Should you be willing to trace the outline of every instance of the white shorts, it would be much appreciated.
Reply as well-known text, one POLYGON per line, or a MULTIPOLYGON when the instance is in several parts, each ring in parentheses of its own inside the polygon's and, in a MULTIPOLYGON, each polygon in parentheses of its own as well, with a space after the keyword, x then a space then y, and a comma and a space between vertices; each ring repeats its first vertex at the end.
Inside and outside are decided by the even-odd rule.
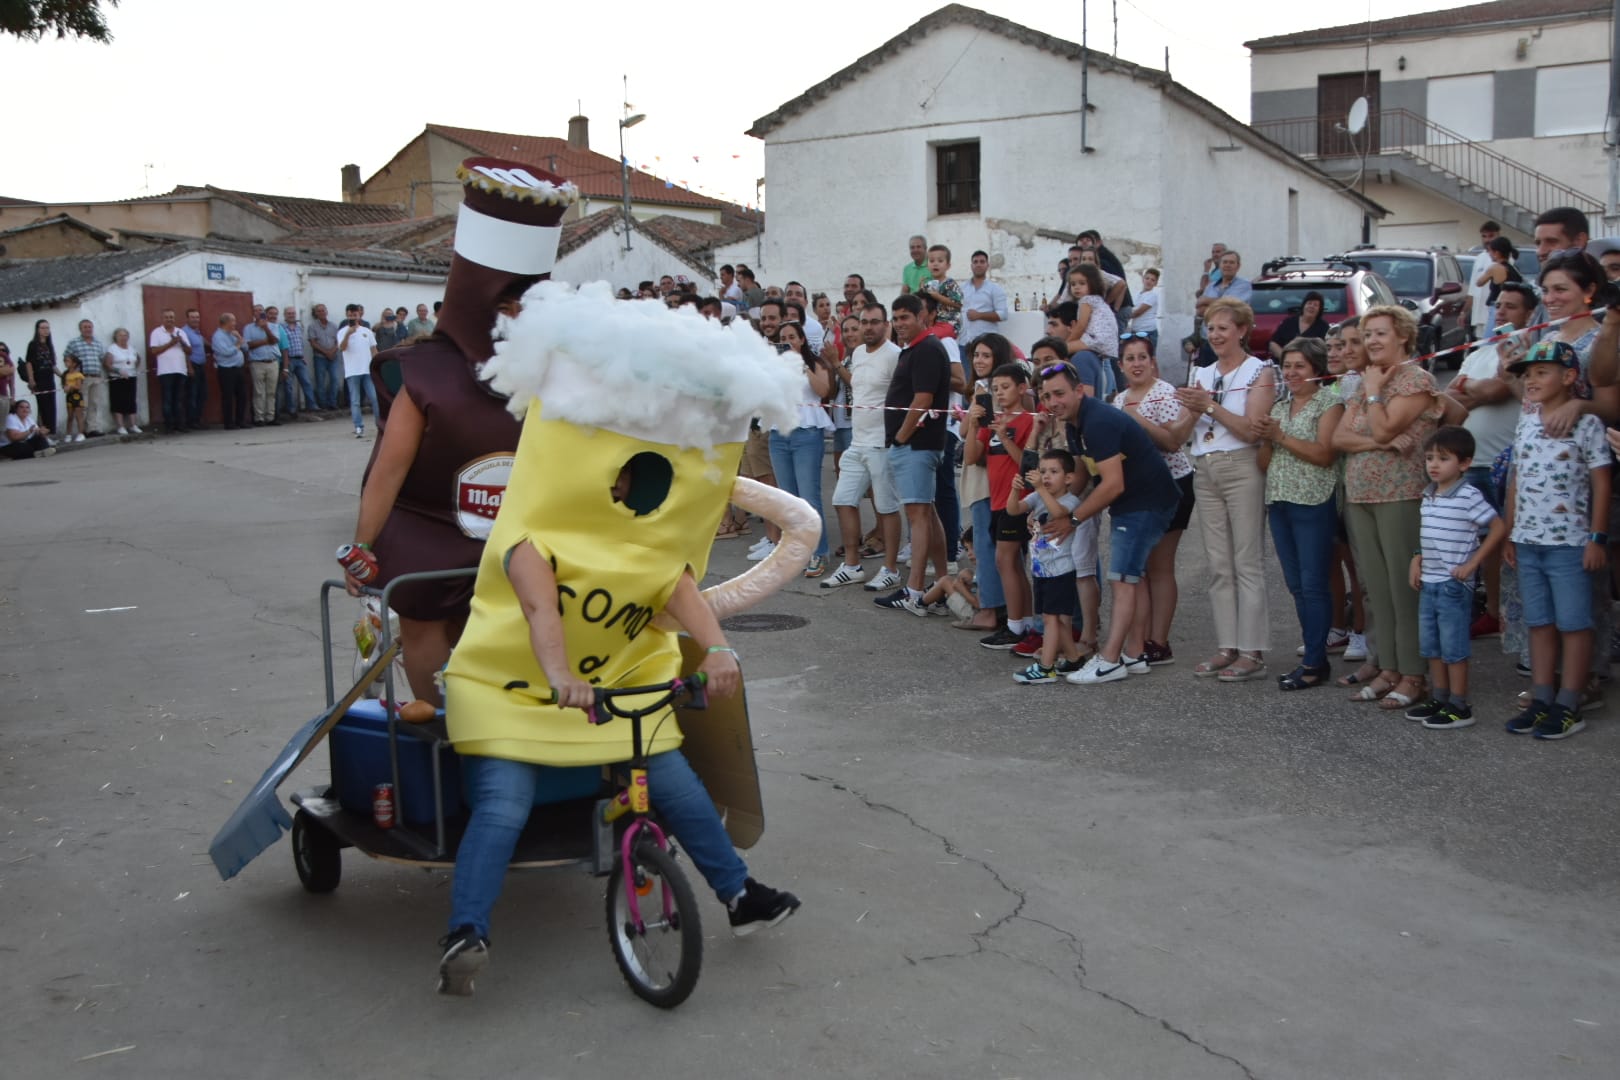
POLYGON ((883 514, 897 513, 900 507, 888 460, 888 451, 883 448, 860 447, 852 446, 843 451, 840 461, 839 475, 833 498, 833 506, 858 507, 869 487, 872 491, 877 512, 883 514))
POLYGON ((1097 577, 1099 546, 1099 516, 1092 516, 1081 523, 1071 536, 1070 545, 1071 556, 1074 562, 1076 578, 1097 577))

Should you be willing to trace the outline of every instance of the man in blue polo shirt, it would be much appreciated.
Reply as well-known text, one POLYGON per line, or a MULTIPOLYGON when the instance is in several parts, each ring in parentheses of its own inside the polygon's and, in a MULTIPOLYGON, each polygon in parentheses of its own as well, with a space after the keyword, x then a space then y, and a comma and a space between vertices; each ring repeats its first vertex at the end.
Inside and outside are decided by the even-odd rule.
MULTIPOLYGON (((1115 681, 1150 672, 1143 640, 1133 640, 1136 606, 1149 602, 1143 578, 1149 553, 1162 537, 1180 500, 1180 493, 1163 458, 1143 428, 1122 409, 1114 408, 1083 391, 1078 373, 1067 363, 1042 370, 1040 397, 1050 421, 1065 423, 1070 449, 1098 481, 1067 520, 1052 520, 1044 530, 1053 541, 1064 542, 1080 523, 1109 510, 1111 533, 1109 571, 1113 605, 1107 639, 1082 669, 1065 677, 1080 686, 1115 681)), ((1081 494, 1090 480, 1076 470, 1076 494, 1081 494)))

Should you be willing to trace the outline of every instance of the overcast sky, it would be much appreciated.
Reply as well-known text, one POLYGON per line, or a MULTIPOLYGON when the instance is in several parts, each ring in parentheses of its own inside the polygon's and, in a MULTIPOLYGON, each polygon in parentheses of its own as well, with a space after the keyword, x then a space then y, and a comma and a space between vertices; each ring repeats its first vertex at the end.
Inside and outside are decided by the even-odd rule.
MULTIPOLYGON (((592 149, 616 156, 616 121, 626 100, 648 118, 627 133, 631 163, 713 195, 750 204, 763 166, 762 143, 742 133, 758 118, 865 54, 942 4, 828 0, 793 5, 622 0, 611 4, 487 4, 482 7, 417 0, 127 0, 109 13, 114 43, 0 40, 0 195, 49 201, 109 200, 165 191, 180 183, 338 199, 340 166, 353 161, 367 178, 429 122, 558 137, 578 107, 591 119, 592 149)), ((1367 7, 1256 0, 1234 5, 1180 0, 1117 0, 1120 57, 1160 68, 1168 46, 1173 76, 1242 120, 1248 117, 1248 55, 1243 40, 1370 17, 1383 18, 1444 6, 1443 0, 1372 0, 1367 7)), ((1081 38, 1081 4, 992 0, 979 7, 1072 42, 1081 38)), ((1090 0, 1090 45, 1112 51, 1114 3, 1090 0)))

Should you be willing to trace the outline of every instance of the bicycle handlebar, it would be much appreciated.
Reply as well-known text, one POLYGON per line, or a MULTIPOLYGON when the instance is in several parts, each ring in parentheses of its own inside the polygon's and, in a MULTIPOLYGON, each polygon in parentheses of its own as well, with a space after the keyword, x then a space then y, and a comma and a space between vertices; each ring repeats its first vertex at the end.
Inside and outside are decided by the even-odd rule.
MULTIPOLYGON (((688 707, 702 709, 707 706, 706 687, 708 679, 706 672, 698 672, 690 676, 664 683, 647 686, 614 688, 594 687, 594 705, 588 711, 589 723, 600 724, 608 722, 615 717, 635 719, 663 709, 684 693, 692 698, 688 707), (628 710, 619 708, 613 703, 616 698, 647 695, 662 693, 657 701, 641 709, 628 710)), ((556 704, 559 698, 554 688, 551 694, 551 703, 556 704)))

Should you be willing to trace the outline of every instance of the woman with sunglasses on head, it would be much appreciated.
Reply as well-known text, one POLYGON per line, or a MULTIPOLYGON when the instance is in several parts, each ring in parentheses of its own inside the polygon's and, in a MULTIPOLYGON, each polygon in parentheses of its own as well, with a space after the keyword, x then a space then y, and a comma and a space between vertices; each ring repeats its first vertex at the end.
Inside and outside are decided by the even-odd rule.
POLYGON ((1184 448, 1198 417, 1176 400, 1175 388, 1161 378, 1152 352, 1153 334, 1134 330, 1121 336, 1121 358, 1125 387, 1112 401, 1143 427, 1161 454, 1180 493, 1180 501, 1165 532, 1148 556, 1146 577, 1148 604, 1138 604, 1136 637, 1143 638, 1147 662, 1152 666, 1174 663, 1170 632, 1179 598, 1175 561, 1180 540, 1195 510, 1194 467, 1184 448))
POLYGON ((1196 469, 1197 512, 1209 559, 1210 587, 1218 651, 1193 669, 1195 675, 1233 683, 1264 677, 1269 618, 1265 584, 1264 551, 1264 476, 1258 464, 1258 421, 1267 416, 1276 397, 1275 369, 1266 361, 1248 354, 1244 345, 1255 316, 1247 302, 1223 296, 1211 302, 1204 314, 1206 334, 1216 363, 1192 371, 1192 385, 1176 390, 1177 400, 1196 415, 1192 446, 1196 469))
POLYGON ((1426 695, 1427 663, 1420 652, 1418 632, 1418 596, 1409 583, 1410 559, 1419 546, 1420 502, 1428 482, 1420 443, 1436 428, 1443 413, 1432 374, 1410 360, 1417 346, 1417 318, 1403 306, 1385 305, 1373 307, 1361 317, 1359 332, 1368 362, 1358 388, 1347 398, 1343 418, 1333 433, 1333 448, 1347 455, 1345 477, 1349 529, 1379 635, 1375 657, 1379 675, 1358 689, 1351 701, 1378 702, 1381 709, 1403 711, 1426 695))
POLYGON ((1333 675, 1327 657, 1329 635, 1337 615, 1331 605, 1328 581, 1337 566, 1332 553, 1339 516, 1336 499, 1339 455, 1332 445, 1332 435, 1344 411, 1328 372, 1326 348, 1316 339, 1300 336, 1283 349, 1281 376, 1287 394, 1257 426, 1261 440, 1258 462, 1266 473, 1265 492, 1274 546, 1296 608, 1304 643, 1303 663, 1278 679, 1281 691, 1303 690, 1324 684, 1333 675))
POLYGON ((825 570, 828 542, 822 503, 821 480, 827 433, 835 428, 822 403, 832 391, 832 376, 826 365, 816 357, 810 347, 802 324, 795 320, 781 324, 779 341, 802 358, 805 377, 801 390, 798 426, 786 433, 773 429, 768 437, 773 470, 780 488, 809 502, 822 520, 822 529, 816 550, 804 572, 806 578, 820 577, 825 570))

